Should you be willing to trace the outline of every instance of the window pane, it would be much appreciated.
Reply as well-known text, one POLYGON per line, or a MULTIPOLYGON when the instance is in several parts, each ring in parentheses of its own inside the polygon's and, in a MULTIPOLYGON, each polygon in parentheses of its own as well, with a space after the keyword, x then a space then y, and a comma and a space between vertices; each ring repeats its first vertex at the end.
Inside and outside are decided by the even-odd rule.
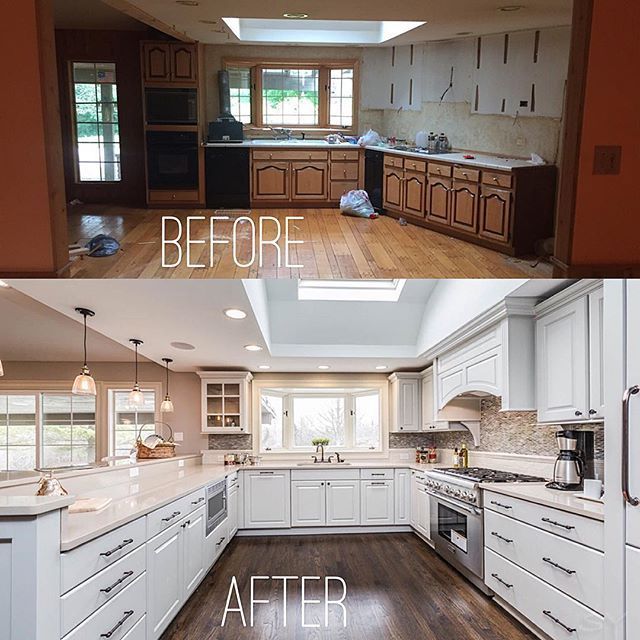
POLYGON ((319 74, 317 69, 263 69, 262 74, 262 86, 263 120, 266 125, 318 125, 318 82, 319 74))
POLYGON ((301 447, 312 446, 312 439, 316 437, 324 437, 328 438, 332 446, 344 446, 345 442, 344 397, 294 397, 293 402, 294 429, 294 446, 301 447))
POLYGON ((353 125, 353 69, 332 69, 330 76, 330 107, 329 122, 331 125, 349 127, 353 125))
POLYGON ((36 395, 0 395, 0 470, 32 470, 36 465, 36 395))
MULTIPOLYGON (((110 421, 112 432, 110 436, 112 455, 128 455, 134 446, 139 430, 143 427, 141 433, 142 439, 156 432, 155 417, 156 399, 154 390, 143 390, 144 402, 141 407, 136 407, 129 404, 129 390, 117 390, 112 392, 112 416, 110 421)), ((170 436, 166 427, 162 434, 166 437, 170 436)), ((161 430, 163 425, 158 425, 156 429, 161 430)))
POLYGON ((236 119, 245 124, 251 123, 251 76, 249 68, 228 68, 231 102, 231 112, 236 119))
POLYGON ((261 439, 262 449, 277 449, 283 447, 283 397, 263 394, 261 398, 261 439))
POLYGON ((355 401, 355 426, 354 443, 356 447, 373 447, 378 448, 380 443, 379 394, 372 394, 364 396, 356 396, 355 401))

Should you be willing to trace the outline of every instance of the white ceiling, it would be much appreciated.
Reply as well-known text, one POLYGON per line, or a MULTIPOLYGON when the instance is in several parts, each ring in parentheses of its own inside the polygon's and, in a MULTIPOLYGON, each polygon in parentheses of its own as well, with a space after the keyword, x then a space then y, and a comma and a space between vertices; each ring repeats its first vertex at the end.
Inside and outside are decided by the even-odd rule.
POLYGON ((572 0, 472 0, 405 0, 399 3, 390 3, 386 0, 325 0, 321 3, 310 0, 244 0, 240 3, 236 0, 199 0, 199 6, 185 6, 173 0, 129 0, 131 4, 200 42, 224 44, 239 41, 222 21, 222 17, 269 19, 281 19, 284 13, 307 13, 312 20, 427 21, 425 25, 383 44, 405 44, 455 38, 462 33, 478 35, 571 24, 572 0), (499 11, 499 6, 522 5, 522 10, 510 12, 499 11))
POLYGON ((564 284, 558 281, 490 280, 408 281, 398 303, 324 302, 295 301, 295 282, 254 280, 93 280, 9 280, 13 289, 0 289, 0 360, 72 361, 81 358, 81 317, 74 312, 75 306, 85 306, 97 312, 90 325, 102 335, 89 336, 90 361, 128 361, 131 357, 128 340, 133 337, 144 340, 139 353, 160 364, 162 357, 173 357, 175 371, 225 368, 258 371, 261 364, 269 364, 274 372, 315 372, 319 365, 329 364, 332 372, 374 372, 376 365, 388 365, 388 371, 420 368, 429 363, 420 355, 448 334, 489 308, 506 295, 544 297, 564 284), (244 320, 229 320, 222 311, 231 307, 243 309, 248 315, 244 320), (184 351, 170 345, 175 341, 193 344, 194 350, 184 351), (244 350, 245 344, 261 344, 263 351, 255 353, 244 350))

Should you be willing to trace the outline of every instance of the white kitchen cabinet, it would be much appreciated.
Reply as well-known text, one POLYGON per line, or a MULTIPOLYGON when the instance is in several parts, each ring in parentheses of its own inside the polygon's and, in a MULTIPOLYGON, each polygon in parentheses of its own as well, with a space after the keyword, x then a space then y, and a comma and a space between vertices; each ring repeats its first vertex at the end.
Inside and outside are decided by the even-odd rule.
POLYGON ((291 526, 295 527, 314 526, 322 526, 325 524, 326 514, 325 481, 310 480, 308 481, 291 481, 291 526))
POLYGON ((202 507, 194 512, 182 523, 183 535, 182 546, 183 544, 183 600, 189 598, 204 576, 205 568, 204 550, 205 530, 205 509, 202 507))
POLYGON ((394 523, 395 516, 394 511, 394 481, 390 480, 371 480, 367 481, 361 481, 361 525, 390 525, 394 523))
POLYGON ((250 393, 252 374, 248 372, 200 372, 201 384, 201 404, 202 408, 201 429, 202 433, 223 434, 241 434, 250 432, 250 393))
POLYGON ((395 373, 389 376, 390 384, 390 424, 392 432, 415 432, 421 430, 421 396, 422 378, 420 374, 408 373, 395 373))
POLYGON ((360 480, 328 480, 326 483, 326 524, 329 526, 355 526, 360 524, 360 480))
POLYGON ((291 526, 290 510, 291 506, 290 481, 290 472, 286 470, 270 471, 264 470, 262 471, 245 471, 243 480, 244 488, 244 527, 248 529, 271 528, 287 528, 291 526))
POLYGON ((205 537, 204 545, 205 551, 205 560, 206 564, 205 569, 207 570, 211 568, 221 554, 230 539, 229 533, 229 520, 228 518, 219 523, 218 525, 209 535, 205 537))
POLYGON ((640 628, 640 608, 638 605, 638 593, 640 593, 640 549, 635 548, 627 545, 626 549, 626 638, 629 640, 635 638, 640 628))
POLYGON ((228 515, 228 535, 230 539, 236 534, 239 527, 239 509, 240 505, 239 496, 240 495, 238 486, 235 486, 229 490, 227 503, 228 515))
POLYGON ((394 480, 395 502, 394 506, 395 512, 395 524, 405 525, 410 524, 411 518, 411 471, 408 469, 396 469, 394 480))
POLYGON ((604 413, 604 336, 603 332, 604 316, 604 288, 600 287, 597 291, 591 292, 588 296, 589 330, 589 412, 590 419, 604 419, 604 413))
POLYGON ((426 492, 426 488, 424 484, 425 479, 423 474, 412 470, 411 475, 411 515, 410 524, 423 538, 430 539, 430 507, 429 496, 426 492))

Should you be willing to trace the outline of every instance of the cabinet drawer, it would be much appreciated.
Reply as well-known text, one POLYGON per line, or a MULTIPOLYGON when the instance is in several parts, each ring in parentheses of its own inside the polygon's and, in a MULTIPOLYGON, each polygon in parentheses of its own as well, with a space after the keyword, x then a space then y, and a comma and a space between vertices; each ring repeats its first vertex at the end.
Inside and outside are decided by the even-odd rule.
POLYGON ((103 535, 72 550, 61 554, 61 593, 65 593, 88 578, 116 562, 145 542, 146 538, 145 518, 141 517, 121 527, 103 535))
POLYGON ((464 167, 453 167, 453 177, 456 179, 469 181, 474 182, 478 182, 480 178, 480 170, 471 169, 464 167))
POLYGON ((207 537, 206 535, 204 543, 205 557, 205 569, 208 570, 216 561, 229 542, 229 518, 225 518, 207 537))
POLYGON ((427 163, 423 161, 417 160, 410 158, 405 158, 404 163, 404 168, 411 171, 420 172, 426 172, 427 168, 427 163))
POLYGON ((355 161, 359 160, 359 155, 360 155, 358 150, 332 150, 330 153, 330 157, 332 161, 355 161))
POLYGON ((137 549, 115 563, 74 588, 61 598, 61 630, 62 636, 66 634, 123 590, 145 571, 146 565, 145 547, 140 545, 137 549))
POLYGON ((147 515, 147 539, 150 539, 162 531, 163 531, 186 516, 205 502, 204 489, 201 489, 160 508, 147 515))
POLYGON ((514 519, 486 510, 485 515, 485 543, 487 547, 598 612, 603 613, 604 607, 603 581, 604 577, 604 557, 603 553, 543 531, 514 519))
POLYGON ((357 180, 359 175, 359 164, 351 162, 331 162, 330 173, 331 180, 357 180))
POLYGON ((483 171, 482 176, 482 182, 485 184, 492 185, 498 187, 506 188, 510 189, 512 186, 513 179, 511 174, 500 173, 483 171))
POLYGON ((330 181, 330 200, 339 200, 343 194, 349 191, 358 189, 358 182, 352 181, 330 181))
POLYGON ((146 640, 146 613, 130 630, 121 640, 146 640))
POLYGON ((389 155, 385 154, 384 159, 384 165, 399 168, 403 168, 404 164, 404 160, 402 157, 398 156, 389 155))
POLYGON ((168 203, 172 202, 181 203, 197 203, 199 200, 199 192, 195 190, 173 191, 167 190, 150 190, 148 193, 148 203, 168 203))
POLYGON ((603 522, 589 518, 504 495, 486 491, 484 498, 485 508, 511 517, 559 536, 602 551, 604 547, 604 529, 603 522))
POLYGON ((122 640, 146 612, 146 573, 143 573, 132 583, 120 592, 111 600, 64 637, 64 640, 85 640, 89 638, 94 638, 98 639, 108 637, 112 640, 122 640))
POLYGON ((428 165, 428 174, 446 177, 452 177, 452 166, 450 165, 436 163, 430 162, 428 165))
MULTIPOLYGON (((320 469, 295 469, 291 471, 291 480, 319 480, 323 481, 330 480, 356 480, 360 478, 360 473, 358 469, 340 468, 320 469)), ((320 464, 317 466, 325 466, 320 464)))
POLYGON ((298 160, 309 160, 326 161, 328 158, 328 151, 322 151, 308 150, 303 149, 295 150, 277 150, 253 151, 252 156, 254 160, 273 160, 277 161, 298 160))
POLYGON ((239 483, 239 475, 238 471, 235 471, 235 472, 231 474, 226 477, 226 485, 228 490, 229 490, 233 487, 238 485, 239 483))
POLYGON ((362 480, 394 480, 394 469, 378 468, 373 468, 371 469, 360 469, 360 476, 362 480))
POLYGON ((485 583, 499 596, 532 622, 554 640, 604 640, 604 622, 601 616, 516 565, 496 554, 489 549, 485 549, 485 583))

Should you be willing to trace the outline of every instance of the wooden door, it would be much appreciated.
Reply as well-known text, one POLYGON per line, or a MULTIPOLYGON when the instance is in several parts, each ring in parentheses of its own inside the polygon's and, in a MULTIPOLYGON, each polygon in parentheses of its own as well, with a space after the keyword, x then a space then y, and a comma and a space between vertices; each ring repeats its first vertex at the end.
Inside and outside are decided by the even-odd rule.
POLYGON ((421 217, 425 216, 425 203, 427 179, 425 173, 417 173, 408 171, 405 172, 404 189, 404 204, 403 211, 408 214, 421 217))
POLYGON ((399 211, 402 211, 403 201, 403 186, 404 178, 402 169, 398 169, 390 166, 385 166, 383 181, 383 207, 399 211))
POLYGON ((320 162, 291 162, 292 189, 292 200, 328 200, 328 164, 320 162))
POLYGON ((509 242, 511 236, 510 232, 512 201, 513 197, 512 191, 487 187, 483 186, 482 190, 479 220, 479 235, 483 237, 502 242, 509 242))
POLYGON ((183 531, 183 600, 188 599, 200 582, 203 576, 205 569, 204 551, 205 529, 205 508, 200 508, 191 514, 182 525, 183 531))
POLYGON ((253 169, 252 200, 290 200, 289 162, 254 161, 252 165, 253 169))
POLYGON ((197 60, 196 47, 193 45, 179 44, 171 44, 171 50, 172 80, 176 82, 184 82, 195 83, 197 79, 197 60))
POLYGON ((429 221, 450 226, 450 208, 449 204, 450 198, 450 190, 452 186, 452 180, 449 178, 443 178, 431 175, 427 187, 427 205, 426 216, 429 221))
POLYGON ((451 192, 451 226, 475 234, 478 229, 478 213, 479 187, 477 183, 454 180, 453 189, 451 192))
POLYGON ((326 482, 326 524, 329 526, 354 526, 360 524, 360 480, 330 480, 326 482))
POLYGON ((168 43, 144 43, 142 47, 143 55, 143 70, 145 82, 171 82, 171 60, 170 47, 168 43))
POLYGON ((325 522, 326 507, 325 496, 325 481, 311 480, 313 481, 291 481, 291 523, 292 527, 324 526, 325 522))

